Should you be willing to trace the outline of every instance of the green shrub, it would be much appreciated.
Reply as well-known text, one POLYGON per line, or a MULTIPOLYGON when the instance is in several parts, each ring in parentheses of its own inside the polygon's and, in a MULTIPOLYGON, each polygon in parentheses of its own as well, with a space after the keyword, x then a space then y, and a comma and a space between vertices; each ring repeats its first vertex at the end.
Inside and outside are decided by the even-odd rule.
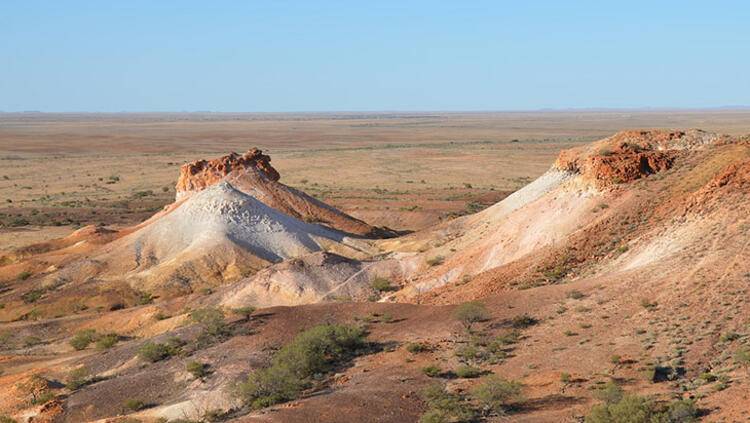
POLYGON ((474 398, 485 413, 490 412, 499 415, 504 415, 512 404, 523 400, 522 391, 522 384, 519 382, 507 380, 494 375, 490 375, 482 379, 482 383, 472 391, 472 397, 474 398))
POLYGON ((428 346, 422 343, 418 343, 414 342, 416 343, 410 343, 406 345, 406 350, 409 352, 414 354, 424 352, 429 350, 428 346))
POLYGON ((109 349, 113 347, 119 342, 120 338, 119 334, 113 333, 109 333, 100 336, 96 341, 96 345, 97 349, 102 350, 109 349))
POLYGON ((91 329, 86 329, 88 330, 83 330, 76 333, 69 343, 75 349, 80 351, 85 349, 95 340, 97 335, 95 330, 91 329))
POLYGON ((153 295, 147 292, 137 292, 137 304, 140 305, 146 305, 152 303, 154 299, 153 295))
POLYGON ((40 299, 44 293, 44 290, 40 289, 34 289, 32 290, 27 292, 21 295, 21 299, 26 303, 31 304, 29 303, 34 303, 40 299))
POLYGON ((609 381, 602 387, 593 392, 594 397, 602 401, 606 404, 611 404, 619 402, 624 396, 624 392, 622 388, 613 381, 609 381))
POLYGON ((648 398, 635 395, 626 395, 615 402, 595 405, 585 419, 586 423, 616 423, 620 422, 629 423, 685 423, 697 421, 698 411, 692 401, 686 400, 675 401, 668 405, 658 405, 648 398))
POLYGON ((186 370, 196 379, 201 379, 205 377, 209 374, 209 366, 208 364, 196 361, 191 361, 186 364, 186 370))
POLYGON ((229 328, 225 320, 224 313, 220 310, 216 308, 204 308, 193 311, 190 314, 191 319, 202 327, 204 332, 205 333, 213 337, 221 337, 229 334, 229 328))
POLYGON ((136 399, 128 399, 123 402, 123 405, 126 410, 133 411, 138 411, 143 409, 147 406, 146 405, 142 400, 136 399))
POLYGON ((245 306, 243 307, 235 308, 231 310, 231 312, 242 317, 244 321, 245 320, 249 320, 252 315, 256 310, 256 308, 251 306, 245 306))
POLYGON ((298 397, 302 391, 311 385, 313 376, 329 372, 334 366, 351 357, 365 346, 365 333, 362 328, 349 325, 326 324, 313 327, 299 334, 289 343, 283 347, 275 354, 269 367, 251 373, 246 381, 238 386, 238 394, 251 407, 255 409, 291 400, 298 397))
POLYGON ((24 281, 28 279, 32 276, 32 273, 29 271, 23 271, 19 273, 17 277, 18 280, 24 281))
POLYGON ((143 344, 138 351, 138 356, 147 361, 153 363, 166 359, 175 354, 175 348, 166 344, 150 342, 150 341, 143 344))
POLYGON ((441 375, 442 373, 442 369, 438 366, 433 364, 422 368, 422 372, 426 375, 430 377, 437 377, 441 375))
POLYGON ((394 291, 398 289, 392 285, 390 280, 382 277, 376 277, 371 281, 371 286, 375 291, 380 292, 385 292, 394 291))
POLYGON ((584 298, 585 296, 584 294, 577 290, 571 290, 573 291, 569 291, 566 296, 571 299, 576 299, 576 300, 584 298))
POLYGON ((515 329, 523 329, 535 325, 539 322, 537 319, 527 314, 516 316, 510 322, 511 326, 515 329))
POLYGON ((454 312, 454 317, 460 322, 469 330, 474 323, 489 320, 490 315, 483 304, 478 302, 466 302, 457 307, 454 312))
POLYGON ((422 398, 429 408, 421 417, 419 423, 465 423, 474 421, 476 417, 476 413, 466 399, 457 394, 449 393, 440 385, 431 385, 422 392, 422 398))
POLYGON ((89 374, 88 370, 84 367, 80 367, 71 371, 68 375, 65 383, 66 387, 72 391, 74 391, 84 386, 88 383, 88 378, 89 374))
POLYGON ((471 366, 467 365, 460 365, 455 371, 456 376, 460 378, 477 378, 482 374, 482 370, 476 367, 471 366))
POLYGON ((747 371, 750 369, 750 352, 747 348, 743 347, 744 348, 740 348, 735 352, 733 357, 736 363, 741 366, 747 371))

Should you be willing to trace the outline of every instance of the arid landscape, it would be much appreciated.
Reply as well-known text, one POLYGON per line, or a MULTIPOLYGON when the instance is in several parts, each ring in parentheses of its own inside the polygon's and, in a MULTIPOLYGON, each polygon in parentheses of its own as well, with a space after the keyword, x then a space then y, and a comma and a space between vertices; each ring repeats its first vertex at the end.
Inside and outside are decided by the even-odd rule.
POLYGON ((479 113, 363 113, 229 114, 217 113, 87 114, 0 113, 0 391, 0 422, 500 422, 733 422, 750 420, 750 113, 747 109, 707 110, 628 110, 479 113))

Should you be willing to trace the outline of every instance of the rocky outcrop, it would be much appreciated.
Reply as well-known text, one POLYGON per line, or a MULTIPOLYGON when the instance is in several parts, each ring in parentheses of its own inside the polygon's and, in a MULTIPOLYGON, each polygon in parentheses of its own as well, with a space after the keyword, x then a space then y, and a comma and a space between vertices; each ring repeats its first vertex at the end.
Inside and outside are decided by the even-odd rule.
POLYGON ((241 155, 234 152, 222 157, 210 160, 198 160, 181 166, 180 173, 176 186, 176 196, 178 200, 191 193, 200 191, 219 182, 232 172, 252 172, 270 181, 278 181, 280 176, 270 163, 270 156, 263 154, 261 150, 254 148, 241 155))
POLYGON ((321 224, 351 234, 373 237, 386 237, 395 235, 392 231, 374 227, 300 191, 279 182, 280 175, 270 164, 271 158, 260 150, 254 148, 242 155, 234 153, 213 160, 199 160, 182 166, 176 188, 178 201, 225 180, 235 188, 255 198, 268 206, 305 222, 321 224))
POLYGON ((645 130, 641 131, 623 131, 601 141, 586 146, 562 151, 554 166, 560 170, 578 173, 586 180, 601 188, 634 181, 646 176, 668 170, 682 151, 695 150, 700 149, 707 145, 718 143, 725 138, 710 133, 698 130, 680 131, 645 130))

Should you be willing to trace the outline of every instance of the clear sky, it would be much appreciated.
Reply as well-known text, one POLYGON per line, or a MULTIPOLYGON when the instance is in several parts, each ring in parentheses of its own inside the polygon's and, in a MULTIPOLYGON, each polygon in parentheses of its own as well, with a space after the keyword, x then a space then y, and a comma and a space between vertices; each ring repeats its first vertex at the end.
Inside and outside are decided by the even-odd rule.
POLYGON ((522 110, 546 108, 709 107, 750 104, 750 1, 634 1, 407 1, 308 1, 69 0, 0 0, 0 111, 325 111, 364 110, 522 110))

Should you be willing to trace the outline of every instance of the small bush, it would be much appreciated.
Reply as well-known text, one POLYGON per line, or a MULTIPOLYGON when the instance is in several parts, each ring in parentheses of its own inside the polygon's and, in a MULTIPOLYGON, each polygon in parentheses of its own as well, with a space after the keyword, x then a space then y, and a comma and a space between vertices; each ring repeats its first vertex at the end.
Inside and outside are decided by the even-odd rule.
POLYGON ((21 299, 27 304, 34 303, 40 299, 44 293, 44 290, 38 289, 34 289, 32 290, 27 292, 21 295, 21 299))
POLYGON ((437 377, 441 375, 442 374, 442 370, 439 366, 435 365, 429 365, 423 368, 422 367, 422 372, 429 377, 437 377))
POLYGON ((441 385, 434 385, 425 389, 422 394, 422 398, 429 408, 421 417, 419 422, 422 423, 472 422, 476 417, 476 413, 466 399, 457 394, 448 393, 441 385))
POLYGON ((577 299, 575 300, 581 299, 585 297, 585 294, 584 294, 577 290, 572 290, 567 293, 567 297, 571 299, 577 299))
POLYGON ((385 292, 394 291, 398 289, 392 285, 390 280, 385 278, 379 277, 372 279, 371 286, 374 290, 378 292, 385 292))
POLYGON ((133 411, 138 411, 143 409, 147 406, 146 405, 142 400, 136 399, 128 399, 123 402, 123 405, 126 410, 133 411))
POLYGON ((106 350, 111 348, 115 346, 119 342, 120 338, 119 334, 112 333, 108 333, 110 334, 105 334, 99 337, 96 341, 96 345, 97 349, 102 350, 106 350))
POLYGON ((482 370, 476 367, 465 365, 463 365, 458 367, 455 371, 456 376, 460 378, 477 378, 482 374, 482 370))
POLYGON ((613 404, 618 402, 624 397, 624 392, 622 388, 611 380, 602 387, 594 392, 594 397, 602 401, 606 404, 613 404))
POLYGON ((208 364, 196 361, 191 361, 186 364, 186 370, 196 379, 201 379, 205 377, 209 374, 209 366, 208 364))
POLYGON ((17 423, 17 420, 14 419, 6 415, 0 415, 0 423, 17 423))
POLYGON ((747 371, 750 370, 750 350, 744 347, 739 349, 734 353, 733 357, 736 363, 741 366, 747 371))
POLYGON ((96 338, 96 331, 92 329, 88 329, 77 332, 74 336, 70 341, 70 345, 75 349, 80 351, 86 349, 96 338))
POLYGON ((251 408, 258 409, 297 398, 302 391, 311 385, 313 375, 329 372, 335 365, 352 356, 365 345, 365 333, 362 328, 348 325, 326 324, 316 326, 301 333, 276 353, 269 367, 253 372, 246 381, 238 386, 238 394, 251 408))
POLYGON ((222 311, 216 308, 205 308, 196 310, 190 313, 190 316, 192 320, 203 328, 204 333, 214 337, 221 337, 229 334, 229 329, 222 311))
POLYGON ((686 400, 676 401, 668 405, 658 405, 648 398, 635 395, 627 395, 614 402, 595 405, 585 419, 586 423, 605 423, 620 422, 637 423, 668 422, 685 423, 697 421, 698 411, 692 401, 686 400))
POLYGON ((427 345, 420 343, 410 343, 406 345, 406 350, 411 353, 414 354, 424 352, 429 350, 429 348, 427 345))
POLYGON ((145 343, 139 348, 138 352, 138 356, 143 359, 147 361, 152 363, 160 361, 168 358, 174 354, 174 348, 173 348, 166 344, 150 342, 150 341, 145 343))
POLYGON ((17 277, 18 280, 24 281, 28 279, 32 276, 32 273, 29 271, 23 271, 19 273, 17 277))
POLYGON ((511 320, 511 326, 515 329, 523 329, 535 325, 539 322, 536 318, 532 317, 527 314, 523 314, 515 317, 511 320))
POLYGON ((478 302, 466 302, 457 307, 454 312, 454 317, 460 322, 469 330, 474 323, 489 320, 490 315, 483 304, 478 302))
POLYGON ((243 307, 235 308, 231 310, 231 312, 242 317, 244 321, 250 320, 250 319, 252 315, 256 310, 256 308, 251 306, 245 306, 243 307))
POLYGON ((65 383, 66 387, 72 391, 74 391, 84 386, 88 383, 88 378, 89 372, 84 366, 79 368, 71 371, 68 375, 65 383))
POLYGON ((523 400, 522 391, 522 384, 518 382, 504 379, 493 374, 482 379, 482 383, 472 391, 472 396, 482 408, 485 413, 490 412, 499 415, 505 415, 511 404, 523 400))

